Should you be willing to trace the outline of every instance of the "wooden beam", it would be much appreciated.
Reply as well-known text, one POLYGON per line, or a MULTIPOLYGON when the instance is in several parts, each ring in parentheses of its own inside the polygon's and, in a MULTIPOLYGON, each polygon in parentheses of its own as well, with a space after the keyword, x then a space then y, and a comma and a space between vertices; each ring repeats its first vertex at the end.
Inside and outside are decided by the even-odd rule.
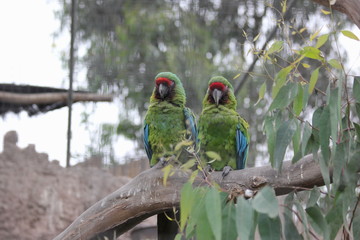
MULTIPOLYGON (((23 94, 0 91, 0 102, 4 102, 16 104, 49 104, 59 102, 67 103, 68 99, 68 93, 64 92, 58 93, 59 92, 49 93, 23 94)), ((114 99, 112 95, 102 95, 91 93, 81 93, 73 92, 73 102, 110 102, 114 99)))

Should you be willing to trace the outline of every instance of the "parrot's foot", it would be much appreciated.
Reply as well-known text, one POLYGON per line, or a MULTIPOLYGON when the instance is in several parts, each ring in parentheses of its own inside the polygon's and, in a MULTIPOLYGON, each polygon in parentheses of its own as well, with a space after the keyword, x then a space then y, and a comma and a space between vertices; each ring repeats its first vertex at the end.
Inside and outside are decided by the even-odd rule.
POLYGON ((210 172, 214 171, 213 170, 210 165, 206 165, 203 169, 202 174, 203 174, 203 178, 206 179, 207 179, 208 176, 210 172))
POLYGON ((166 166, 169 162, 167 158, 165 157, 161 157, 159 160, 160 163, 162 167, 166 166))
POLYGON ((175 162, 176 158, 176 156, 175 155, 171 155, 169 156, 164 156, 159 158, 159 162, 160 162, 162 167, 163 167, 169 164, 170 163, 175 162))
POLYGON ((230 171, 234 170, 229 166, 225 166, 223 169, 222 176, 224 179, 230 172, 230 171))

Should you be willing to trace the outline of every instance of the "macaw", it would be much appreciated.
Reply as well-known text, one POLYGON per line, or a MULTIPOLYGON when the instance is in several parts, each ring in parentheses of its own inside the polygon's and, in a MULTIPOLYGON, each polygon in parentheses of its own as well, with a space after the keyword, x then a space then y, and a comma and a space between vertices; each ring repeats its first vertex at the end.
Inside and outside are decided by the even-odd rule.
MULTIPOLYGON (((168 154, 176 144, 184 140, 192 140, 195 145, 197 137, 197 133, 195 117, 191 110, 185 106, 186 100, 186 96, 185 91, 179 78, 175 74, 168 72, 160 72, 155 78, 155 87, 150 98, 150 105, 146 114, 145 119, 143 141, 148 158, 150 162, 150 166, 154 166, 160 159, 168 154)), ((187 159, 179 159, 184 161, 187 159)))
POLYGON ((237 101, 234 92, 233 87, 229 81, 223 77, 219 76, 215 76, 210 79, 208 86, 207 92, 203 100, 202 107, 202 112, 199 118, 199 125, 198 123, 199 134, 198 134, 201 158, 206 167, 209 165, 214 170, 219 171, 223 170, 223 176, 225 177, 231 169, 241 169, 245 168, 248 153, 249 141, 249 135, 248 131, 249 125, 236 111, 237 101), (217 153, 221 159, 213 160, 206 153, 210 151, 217 153))
MULTIPOLYGON (((143 139, 145 148, 151 167, 160 161, 162 161, 171 155, 174 148, 177 144, 185 140, 191 140, 195 146, 197 135, 196 121, 194 115, 190 109, 185 107, 186 99, 185 91, 180 80, 175 74, 168 72, 161 72, 155 78, 155 86, 152 94, 150 98, 150 104, 144 120, 144 132, 143 139)), ((178 231, 178 224, 174 221, 170 221, 166 216, 174 217, 174 211, 168 211, 164 213, 159 213, 157 217, 158 223, 158 239, 174 239, 178 231)), ((178 159, 181 162, 186 162, 190 155, 183 149, 178 159)), ((177 211, 176 218, 180 219, 179 211, 177 211)))

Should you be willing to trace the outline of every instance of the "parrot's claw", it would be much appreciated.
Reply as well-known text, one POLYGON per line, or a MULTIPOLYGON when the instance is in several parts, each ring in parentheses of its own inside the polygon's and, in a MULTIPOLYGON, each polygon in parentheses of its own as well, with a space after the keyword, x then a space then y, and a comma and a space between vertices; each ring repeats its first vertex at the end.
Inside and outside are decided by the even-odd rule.
POLYGON ((230 166, 226 166, 223 168, 222 177, 224 178, 229 174, 231 170, 233 170, 230 166))
POLYGON ((168 158, 162 157, 159 159, 160 164, 161 162, 162 167, 163 167, 167 165, 169 161, 166 159, 168 158))
POLYGON ((203 169, 206 170, 204 171, 208 173, 213 171, 213 170, 210 165, 208 165, 203 169))
POLYGON ((213 171, 213 170, 210 165, 206 165, 203 169, 203 175, 204 179, 206 179, 209 173, 213 171))

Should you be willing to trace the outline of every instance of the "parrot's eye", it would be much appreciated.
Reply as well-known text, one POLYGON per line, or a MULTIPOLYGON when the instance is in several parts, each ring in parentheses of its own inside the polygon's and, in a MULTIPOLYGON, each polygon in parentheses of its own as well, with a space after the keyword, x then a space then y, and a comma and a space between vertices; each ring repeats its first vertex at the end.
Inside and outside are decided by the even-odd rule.
POLYGON ((210 84, 209 88, 212 90, 217 89, 221 91, 223 91, 227 88, 226 87, 223 83, 219 82, 214 82, 210 84))
POLYGON ((161 77, 159 78, 157 78, 155 82, 156 82, 156 85, 165 84, 165 85, 169 86, 173 85, 173 81, 167 78, 161 77))

